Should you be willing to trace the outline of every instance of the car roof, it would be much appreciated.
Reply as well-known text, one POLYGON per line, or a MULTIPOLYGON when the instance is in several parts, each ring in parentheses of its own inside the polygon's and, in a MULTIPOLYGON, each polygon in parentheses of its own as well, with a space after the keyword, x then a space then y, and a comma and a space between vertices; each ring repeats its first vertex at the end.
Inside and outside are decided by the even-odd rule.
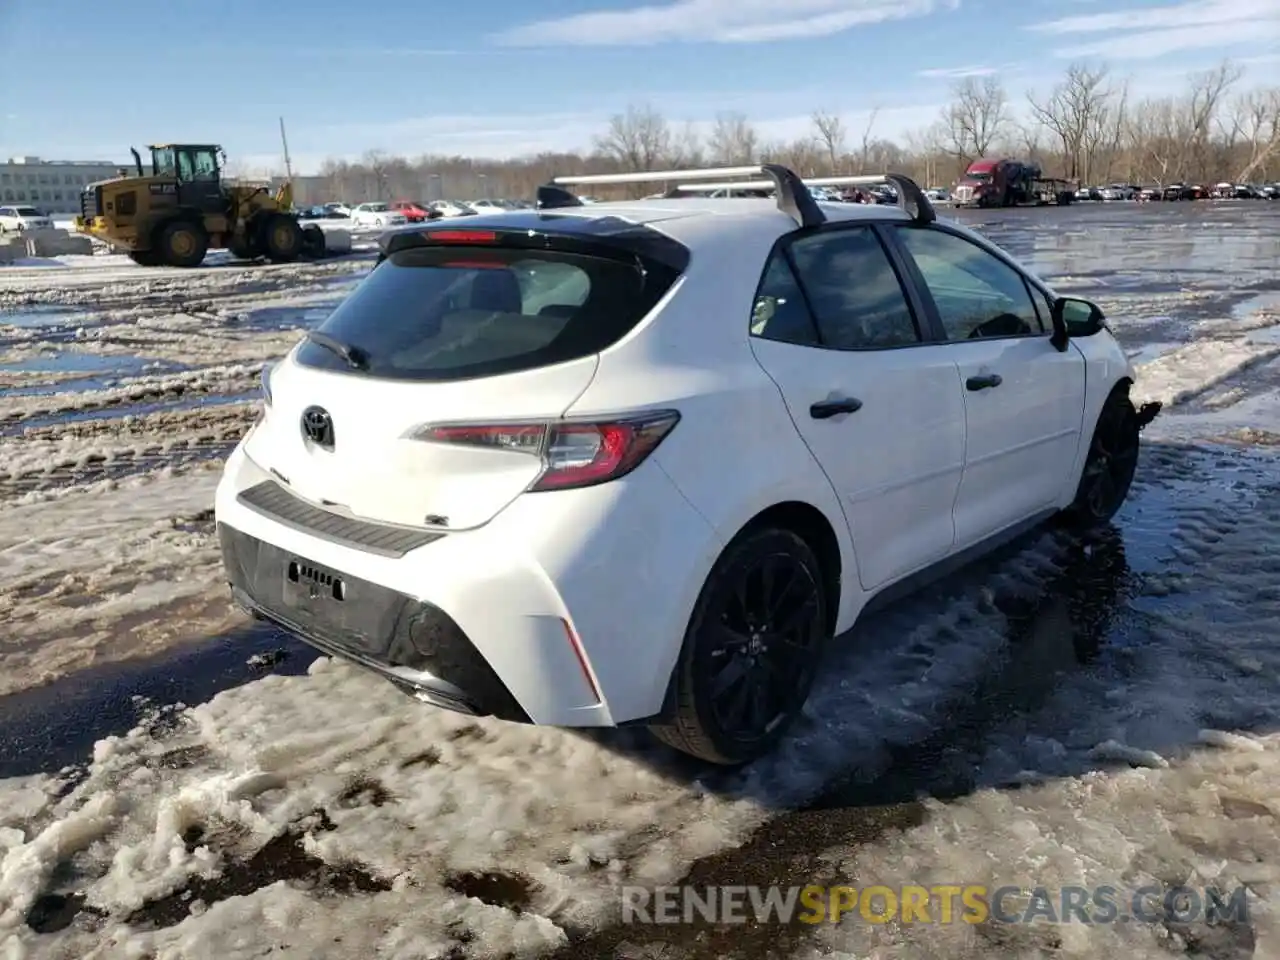
MULTIPOLYGON (((603 202, 576 207, 560 207, 543 210, 509 210, 467 218, 466 229, 474 229, 489 226, 517 229, 545 225, 548 219, 619 220, 632 224, 650 226, 679 241, 694 241, 710 233, 754 228, 779 235, 798 229, 791 217, 779 209, 775 200, 742 198, 713 199, 694 196, 669 199, 603 202)), ((892 205, 851 204, 819 201, 819 206, 829 222, 887 220, 908 223, 912 217, 899 207, 892 205)))

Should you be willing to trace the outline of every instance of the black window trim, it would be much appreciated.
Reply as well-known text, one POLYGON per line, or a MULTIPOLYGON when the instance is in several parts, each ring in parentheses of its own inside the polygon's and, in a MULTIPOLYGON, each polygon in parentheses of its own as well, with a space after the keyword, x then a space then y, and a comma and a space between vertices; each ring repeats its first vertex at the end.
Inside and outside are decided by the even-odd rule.
POLYGON ((931 302, 921 297, 917 282, 895 239, 885 227, 907 224, 911 221, 886 218, 858 218, 828 221, 820 225, 790 231, 776 241, 763 262, 751 301, 752 310, 760 295, 770 266, 775 256, 781 256, 791 272, 804 301, 817 343, 801 343, 751 333, 751 311, 746 319, 749 338, 814 349, 843 353, 877 353, 931 346, 948 342, 935 309, 930 311, 931 302), (813 235, 854 229, 869 229, 879 242, 897 279, 903 293, 919 338, 916 342, 891 346, 845 347, 833 346, 823 342, 822 333, 807 290, 790 251, 792 245, 813 235))
MULTIPOLYGON (((1057 299, 1044 285, 1026 272, 1009 254, 982 238, 954 229, 947 224, 936 221, 925 226, 908 222, 890 222, 888 226, 907 229, 929 230, 947 234, 971 244, 988 253, 1014 271, 1021 279, 1037 317, 1045 328, 1037 333, 983 337, 979 342, 998 340, 1023 340, 1053 337, 1052 319, 1044 317, 1035 295, 1039 291, 1051 302, 1057 299)), ((923 275, 896 230, 886 230, 888 243, 898 252, 925 302, 925 307, 941 342, 948 344, 970 343, 970 340, 953 340, 947 337, 940 313, 923 275)))

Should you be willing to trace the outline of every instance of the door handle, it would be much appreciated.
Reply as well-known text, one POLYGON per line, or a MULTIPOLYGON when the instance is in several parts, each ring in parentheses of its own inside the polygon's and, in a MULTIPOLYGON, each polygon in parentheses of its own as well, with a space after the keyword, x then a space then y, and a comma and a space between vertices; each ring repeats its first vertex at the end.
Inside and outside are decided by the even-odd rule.
POLYGON ((839 398, 814 403, 810 407, 810 414, 813 419, 828 419, 841 414, 857 412, 863 406, 862 401, 855 398, 839 398))
POLYGON ((970 391, 978 391, 998 387, 1002 382, 1002 378, 996 374, 969 377, 966 381, 966 388, 970 391))

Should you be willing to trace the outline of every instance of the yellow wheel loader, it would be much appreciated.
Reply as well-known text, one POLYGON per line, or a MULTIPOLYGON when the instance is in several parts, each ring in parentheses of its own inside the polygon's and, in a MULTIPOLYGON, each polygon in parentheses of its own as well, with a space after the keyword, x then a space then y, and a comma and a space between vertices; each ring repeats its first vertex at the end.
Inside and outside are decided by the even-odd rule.
POLYGON ((302 226, 292 211, 292 184, 287 181, 274 195, 268 186, 228 182, 222 176, 224 153, 219 145, 150 145, 150 170, 145 169, 140 153, 131 147, 137 174, 132 176, 122 169, 120 177, 90 184, 81 196, 81 215, 75 219, 75 231, 101 240, 126 252, 135 262, 148 266, 198 267, 209 249, 227 249, 236 259, 266 259, 277 264, 326 255, 325 235, 317 225, 302 226))

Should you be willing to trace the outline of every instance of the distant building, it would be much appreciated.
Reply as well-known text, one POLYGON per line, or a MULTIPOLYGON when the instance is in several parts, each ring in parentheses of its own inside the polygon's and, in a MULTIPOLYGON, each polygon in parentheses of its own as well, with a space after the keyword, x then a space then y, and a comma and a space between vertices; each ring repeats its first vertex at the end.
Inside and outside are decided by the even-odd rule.
POLYGON ((120 169, 133 170, 132 162, 43 160, 37 157, 16 157, 0 163, 0 202, 7 204, 28 204, 50 214, 75 214, 80 212, 80 194, 88 183, 116 177, 120 169))

